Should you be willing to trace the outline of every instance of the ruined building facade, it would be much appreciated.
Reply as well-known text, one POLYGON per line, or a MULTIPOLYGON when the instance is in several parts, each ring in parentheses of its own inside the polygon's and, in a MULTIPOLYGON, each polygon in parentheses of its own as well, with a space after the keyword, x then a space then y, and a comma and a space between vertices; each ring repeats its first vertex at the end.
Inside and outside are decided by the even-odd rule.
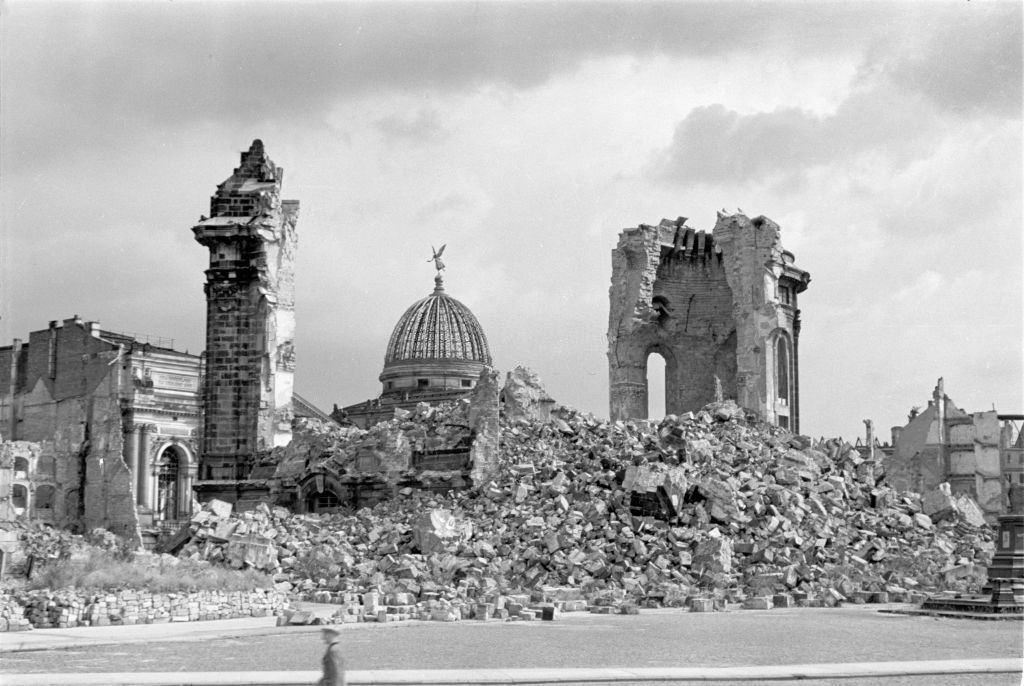
POLYGON ((610 415, 613 420, 647 417, 648 407, 647 362, 653 352, 665 358, 665 412, 671 414, 695 410, 723 395, 770 421, 798 433, 799 429, 798 350, 800 315, 796 297, 808 287, 810 275, 794 265, 794 256, 782 248, 778 224, 765 217, 720 214, 711 234, 687 226, 684 218, 623 230, 612 256, 609 329, 610 415))
POLYGON ((257 139, 241 157, 240 165, 211 198, 210 218, 203 217, 193 229, 196 240, 210 251, 205 288, 207 303, 206 346, 206 370, 202 390, 202 418, 198 491, 201 499, 216 497, 234 501, 248 479, 257 455, 288 443, 291 436, 293 381, 295 362, 294 262, 299 201, 281 199, 283 169, 274 164, 264 150, 262 142, 257 139))
POLYGON ((1001 414, 994 410, 969 413, 959 408, 944 391, 944 380, 939 378, 926 407, 922 411, 913 410, 905 426, 892 428, 893 449, 884 460, 886 482, 898 489, 928 492, 946 481, 954 495, 965 494, 975 499, 989 521, 994 522, 999 514, 1006 511, 1006 498, 1010 483, 1024 484, 1024 435, 1021 431, 1024 415, 1001 414))
POLYGON ((140 527, 172 525, 191 513, 191 490, 197 467, 198 395, 201 358, 172 349, 172 341, 145 338, 102 329, 99 323, 75 317, 50 323, 47 329, 31 332, 27 342, 16 338, 12 345, 0 348, 0 432, 6 440, 0 459, 0 519, 25 517, 80 529, 100 527, 131 537, 137 536, 140 527))

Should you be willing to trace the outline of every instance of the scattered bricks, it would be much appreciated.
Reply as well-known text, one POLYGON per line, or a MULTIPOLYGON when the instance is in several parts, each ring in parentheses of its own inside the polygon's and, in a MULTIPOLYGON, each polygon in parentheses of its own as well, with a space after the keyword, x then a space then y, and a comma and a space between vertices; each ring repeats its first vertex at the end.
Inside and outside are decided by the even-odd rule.
MULTIPOLYGON (((525 417, 501 424, 501 458, 477 491, 438 475, 437 491, 402 490, 402 495, 347 514, 296 514, 263 505, 241 515, 215 503, 194 516, 179 555, 222 565, 267 567, 273 578, 275 602, 203 600, 187 611, 188 620, 280 612, 285 597, 337 604, 343 620, 392 621, 415 616, 447 621, 479 615, 479 605, 492 603, 491 618, 503 607, 513 618, 542 602, 556 603, 562 611, 616 612, 630 606, 689 606, 695 612, 725 608, 727 603, 767 597, 782 608, 777 596, 788 595, 794 605, 834 604, 885 589, 892 600, 898 597, 888 586, 923 594, 941 590, 969 591, 994 553, 991 530, 968 522, 958 501, 941 492, 927 504, 950 512, 931 518, 920 495, 898 492, 877 481, 855 448, 840 441, 795 440, 787 431, 739 415, 717 422, 717 405, 654 422, 608 422, 565 408, 551 409, 551 420, 525 417)), ((306 424, 305 453, 298 462, 334 475, 365 473, 366 464, 397 459, 388 452, 436 450, 464 438, 465 406, 424 407, 367 431, 306 424)), ((16 602, 37 626, 168 621, 185 615, 170 597, 136 591, 133 597, 90 597, 74 608, 50 595, 36 604, 16 602)))
POLYGON ((689 606, 691 612, 713 612, 715 609, 715 604, 713 599, 707 598, 691 598, 689 606))
POLYGON ((303 611, 297 611, 292 613, 291 617, 289 618, 288 623, 292 625, 307 625, 311 623, 313 618, 312 613, 303 611))
POLYGON ((793 597, 787 594, 776 594, 772 596, 772 606, 779 608, 790 608, 795 606, 796 604, 793 597))
POLYGON ((822 599, 825 607, 834 607, 840 605, 846 598, 840 592, 835 589, 828 589, 825 593, 822 599))
POLYGON ((772 609, 773 605, 772 598, 767 596, 755 596, 746 599, 743 603, 743 609, 766 610, 772 609))

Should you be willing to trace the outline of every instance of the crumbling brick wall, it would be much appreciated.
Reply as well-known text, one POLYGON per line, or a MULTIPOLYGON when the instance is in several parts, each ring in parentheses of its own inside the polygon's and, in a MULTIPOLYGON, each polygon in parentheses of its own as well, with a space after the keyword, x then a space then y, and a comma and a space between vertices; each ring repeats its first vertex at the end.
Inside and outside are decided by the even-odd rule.
POLYGON ((283 170, 275 165, 265 153, 262 142, 257 139, 242 156, 240 165, 211 198, 211 215, 193 228, 196 240, 211 250, 205 290, 207 298, 206 374, 203 389, 203 416, 200 479, 239 479, 247 477, 236 468, 251 463, 256 454, 287 444, 291 437, 293 377, 295 367, 294 260, 299 202, 280 198, 283 170))
POLYGON ((720 214, 712 235, 687 226, 685 218, 624 230, 612 255, 609 328, 610 412, 613 419, 641 418, 648 416, 647 363, 650 353, 662 354, 666 364, 666 414, 696 410, 722 394, 770 420, 798 430, 797 343, 800 323, 795 295, 805 289, 810 276, 793 265, 792 255, 782 250, 778 225, 767 218, 720 214))
POLYGON ((51 322, 48 329, 31 333, 29 346, 18 346, 18 384, 9 386, 5 401, 12 409, 10 438, 39 444, 38 459, 31 460, 31 473, 27 475, 33 498, 38 498, 40 487, 53 487, 50 511, 38 514, 31 506, 25 516, 83 530, 101 527, 135 541, 139 541, 139 524, 134 505, 134 493, 130 471, 122 456, 123 437, 118 360, 121 354, 117 346, 99 337, 99 325, 76 318, 51 322))

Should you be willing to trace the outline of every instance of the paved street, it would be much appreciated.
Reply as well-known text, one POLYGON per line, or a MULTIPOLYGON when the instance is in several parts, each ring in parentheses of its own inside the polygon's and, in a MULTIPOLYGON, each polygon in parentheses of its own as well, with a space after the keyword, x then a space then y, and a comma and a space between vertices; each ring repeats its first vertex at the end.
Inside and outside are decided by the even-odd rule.
MULTIPOLYGON (((558 667, 711 667, 784 664, 1021 657, 1024 652, 1024 623, 1005 621, 974 621, 881 614, 868 609, 742 611, 702 614, 667 610, 647 611, 638 616, 611 616, 569 612, 554 622, 480 622, 344 625, 343 643, 351 670, 558 667)), ((0 673, 55 672, 304 670, 317 669, 322 648, 317 631, 297 627, 281 634, 89 647, 64 650, 7 653, 0 662, 0 673)), ((961 679, 954 681, 908 677, 886 683, 918 684, 949 683, 1017 683, 1018 679, 991 679, 961 679)))

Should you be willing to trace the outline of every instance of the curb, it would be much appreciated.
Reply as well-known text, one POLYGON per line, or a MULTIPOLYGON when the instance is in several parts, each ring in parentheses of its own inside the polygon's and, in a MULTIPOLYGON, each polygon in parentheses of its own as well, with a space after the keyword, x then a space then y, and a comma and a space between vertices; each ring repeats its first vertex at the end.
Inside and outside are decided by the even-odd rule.
MULTIPOLYGON (((811 664, 705 668, 606 668, 438 670, 394 670, 352 671, 347 674, 347 684, 370 686, 409 686, 416 684, 439 686, 553 684, 590 684, 740 681, 779 681, 846 678, 855 679, 907 676, 950 675, 1021 674, 1022 660, 1014 658, 993 659, 811 664)), ((213 686, 232 685, 289 686, 316 683, 322 673, 313 671, 263 672, 171 672, 64 674, 3 674, 3 683, 7 686, 47 686, 57 683, 75 686, 213 686)))

